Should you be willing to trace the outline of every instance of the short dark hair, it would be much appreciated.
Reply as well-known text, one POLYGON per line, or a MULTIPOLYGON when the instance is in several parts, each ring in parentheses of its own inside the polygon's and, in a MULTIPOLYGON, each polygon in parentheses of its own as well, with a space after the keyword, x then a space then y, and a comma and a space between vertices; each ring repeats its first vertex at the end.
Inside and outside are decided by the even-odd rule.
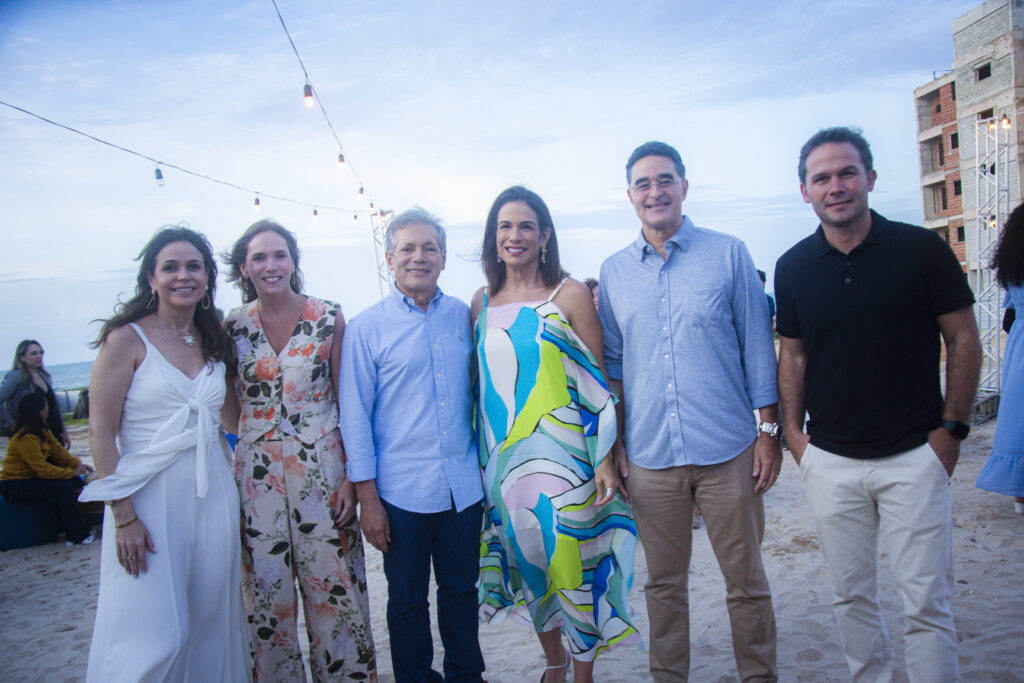
POLYGON ((488 282, 488 295, 494 297, 505 284, 506 268, 498 256, 497 243, 498 212, 506 204, 516 201, 521 201, 528 205, 537 216, 539 233, 550 232, 546 247, 546 262, 539 266, 540 275, 545 286, 552 287, 569 274, 561 268, 557 238, 550 211, 541 197, 533 191, 521 186, 514 186, 506 189, 495 199, 486 219, 485 232, 481 248, 481 263, 488 282))
POLYGON ((649 141, 644 143, 635 149, 630 156, 626 164, 626 168, 627 184, 631 184, 631 171, 634 164, 641 159, 651 156, 660 156, 670 159, 673 163, 677 172, 681 178, 685 179, 685 166, 682 161, 679 152, 672 146, 659 141, 649 141))
POLYGON ((873 171, 873 159, 869 144, 864 137, 860 128, 839 126, 822 129, 813 135, 801 148, 798 164, 798 175, 800 183, 805 184, 807 171, 806 163, 809 156, 817 147, 829 143, 848 143, 853 145, 859 153, 865 172, 873 171))

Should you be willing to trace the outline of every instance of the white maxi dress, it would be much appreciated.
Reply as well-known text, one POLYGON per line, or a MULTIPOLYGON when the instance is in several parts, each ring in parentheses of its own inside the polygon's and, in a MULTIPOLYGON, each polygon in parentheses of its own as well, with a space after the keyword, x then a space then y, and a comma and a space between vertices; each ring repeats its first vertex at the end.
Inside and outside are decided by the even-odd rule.
POLYGON ((119 499, 130 495, 136 512, 149 531, 157 552, 147 554, 147 572, 134 579, 117 561, 114 520, 108 509, 104 519, 98 604, 86 678, 91 683, 154 681, 251 681, 251 663, 244 624, 240 576, 240 511, 238 494, 229 463, 230 452, 218 429, 218 417, 225 393, 225 366, 219 362, 209 364, 192 380, 165 359, 137 325, 131 324, 146 346, 146 357, 136 370, 127 394, 118 435, 119 463, 114 474, 85 486, 79 501, 119 499))

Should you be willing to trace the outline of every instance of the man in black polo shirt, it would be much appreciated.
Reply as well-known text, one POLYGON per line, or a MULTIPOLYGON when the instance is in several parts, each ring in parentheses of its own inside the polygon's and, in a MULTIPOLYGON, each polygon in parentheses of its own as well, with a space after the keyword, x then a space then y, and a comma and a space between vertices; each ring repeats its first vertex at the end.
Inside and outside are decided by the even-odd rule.
POLYGON ((890 681, 892 663, 876 593, 877 541, 880 532, 891 556, 906 620, 905 643, 909 681, 958 681, 957 639, 949 603, 953 585, 950 481, 977 387, 981 352, 971 307, 974 299, 955 256, 938 235, 918 227, 889 221, 867 207, 876 176, 868 143, 855 129, 832 128, 820 131, 801 148, 799 171, 801 193, 822 222, 815 232, 785 253, 776 265, 777 329, 780 335, 779 388, 785 439, 799 466, 835 586, 834 607, 853 681, 890 681), (941 395, 939 375, 940 337, 947 351, 946 399, 941 395), (804 434, 805 409, 810 417, 804 434))

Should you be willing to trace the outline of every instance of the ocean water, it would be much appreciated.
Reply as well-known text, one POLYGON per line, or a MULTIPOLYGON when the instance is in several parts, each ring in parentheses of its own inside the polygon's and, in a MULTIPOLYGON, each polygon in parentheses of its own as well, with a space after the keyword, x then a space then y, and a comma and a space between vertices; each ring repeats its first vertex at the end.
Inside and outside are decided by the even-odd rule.
POLYGON ((45 368, 51 375, 55 391, 87 388, 89 383, 91 368, 93 361, 85 361, 83 362, 51 365, 47 364, 45 368))

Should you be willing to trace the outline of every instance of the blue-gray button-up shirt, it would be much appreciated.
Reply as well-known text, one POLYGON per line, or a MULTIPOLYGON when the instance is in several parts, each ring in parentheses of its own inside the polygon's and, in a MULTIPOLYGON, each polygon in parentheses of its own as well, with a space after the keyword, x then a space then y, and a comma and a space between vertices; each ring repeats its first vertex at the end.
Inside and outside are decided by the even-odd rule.
POLYGON ((444 295, 439 287, 425 312, 398 289, 348 322, 343 338, 339 397, 341 430, 347 456, 347 474, 353 482, 375 479, 379 496, 392 505, 411 512, 426 513, 450 510, 453 501, 458 512, 481 500, 483 495, 473 424, 473 396, 470 378, 470 360, 473 349, 468 306, 458 299, 444 295))
POLYGON ((630 460, 645 469, 663 469, 671 466, 716 464, 732 459, 749 447, 757 435, 753 409, 777 403, 776 358, 765 293, 749 253, 739 238, 695 226, 685 215, 681 226, 665 244, 665 260, 646 242, 642 232, 635 242, 608 258, 600 269, 599 310, 604 336, 604 359, 609 378, 623 381, 626 422, 625 444, 630 460))

